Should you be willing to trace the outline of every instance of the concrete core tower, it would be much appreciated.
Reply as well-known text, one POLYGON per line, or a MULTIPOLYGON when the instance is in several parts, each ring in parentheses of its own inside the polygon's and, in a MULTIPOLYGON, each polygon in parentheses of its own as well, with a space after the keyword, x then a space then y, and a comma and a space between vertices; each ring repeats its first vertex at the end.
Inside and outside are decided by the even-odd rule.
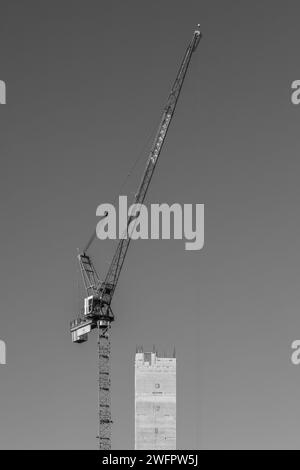
POLYGON ((135 358, 135 450, 176 450, 176 357, 169 358, 159 356, 157 352, 145 353, 141 350, 137 350, 135 358))

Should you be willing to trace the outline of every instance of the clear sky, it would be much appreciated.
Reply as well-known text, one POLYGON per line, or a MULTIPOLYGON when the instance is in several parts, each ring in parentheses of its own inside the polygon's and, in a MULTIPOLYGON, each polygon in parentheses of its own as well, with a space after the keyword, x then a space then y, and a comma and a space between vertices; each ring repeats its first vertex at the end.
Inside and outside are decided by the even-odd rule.
MULTIPOLYGON (((299 448, 299 403, 300 369, 290 363, 290 342, 300 338, 300 300, 299 133, 300 109, 290 102, 290 83, 299 78, 299 1, 191 0, 70 1, 0 0, 0 79, 7 83, 7 104, 0 107, 1 215, 0 339, 7 342, 7 366, 0 365, 0 448, 45 449, 92 449, 96 447, 97 422, 97 350, 95 334, 85 345, 72 345, 68 329, 70 320, 76 317, 81 293, 75 250, 82 248, 96 225, 96 206, 113 201, 128 170, 156 125, 181 59, 198 21, 202 24, 203 38, 194 57, 167 141, 148 195, 147 202, 205 203, 205 248, 198 252, 185 252, 183 241, 140 241, 132 243, 113 303, 116 319, 112 331, 112 376, 113 448, 134 448, 134 357, 136 344, 172 353, 175 344, 177 353, 178 446, 182 449, 249 448, 299 448)), ((91 251, 96 267, 103 276, 113 253, 112 243, 96 241, 91 251)), ((143 159, 126 187, 130 195, 134 191, 143 167, 143 159)))

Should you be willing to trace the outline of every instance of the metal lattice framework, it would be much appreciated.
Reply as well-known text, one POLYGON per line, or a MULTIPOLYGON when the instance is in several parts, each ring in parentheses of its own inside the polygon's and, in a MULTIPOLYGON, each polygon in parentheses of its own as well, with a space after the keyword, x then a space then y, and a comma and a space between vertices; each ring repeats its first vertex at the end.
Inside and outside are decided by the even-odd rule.
POLYGON ((78 255, 78 260, 80 265, 80 269, 82 276, 83 282, 88 296, 93 295, 98 295, 98 291, 100 283, 99 277, 90 257, 86 254, 78 255))
POLYGON ((111 450, 111 427, 112 423, 111 416, 110 377, 110 348, 109 327, 105 329, 101 328, 98 324, 98 357, 99 375, 98 380, 99 388, 98 386, 99 416, 99 450, 111 450))

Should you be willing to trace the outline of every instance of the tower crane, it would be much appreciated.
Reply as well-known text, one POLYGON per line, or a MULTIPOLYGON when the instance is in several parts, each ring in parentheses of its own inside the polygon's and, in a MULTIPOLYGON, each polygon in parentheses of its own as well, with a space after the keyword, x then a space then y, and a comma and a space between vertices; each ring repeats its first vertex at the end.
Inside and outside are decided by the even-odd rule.
MULTIPOLYGON (((99 435, 99 450, 111 450, 111 428, 112 424, 110 396, 110 330, 114 317, 111 305, 131 239, 129 226, 134 227, 134 220, 137 216, 137 211, 135 216, 128 215, 126 237, 120 239, 105 278, 101 281, 90 256, 86 253, 95 236, 91 239, 82 253, 78 254, 78 260, 86 293, 83 309, 78 318, 72 321, 70 327, 73 343, 82 343, 87 341, 89 333, 94 329, 98 329, 98 350, 99 372, 98 382, 99 386, 98 393, 99 435)), ((198 25, 188 46, 185 53, 175 80, 163 111, 160 123, 148 156, 144 172, 134 200, 137 207, 143 203, 145 198, 173 117, 180 94, 192 56, 196 49, 201 38, 200 24, 198 25)))

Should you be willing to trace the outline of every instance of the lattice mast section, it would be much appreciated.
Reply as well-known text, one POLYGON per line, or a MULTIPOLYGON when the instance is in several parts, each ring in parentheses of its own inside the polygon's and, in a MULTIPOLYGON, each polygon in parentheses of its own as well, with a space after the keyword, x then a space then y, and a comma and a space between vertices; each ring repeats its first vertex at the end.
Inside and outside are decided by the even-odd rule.
POLYGON ((112 423, 111 414, 111 399, 110 388, 111 384, 110 373, 110 351, 111 349, 109 331, 110 327, 103 329, 98 323, 98 367, 99 371, 98 382, 98 406, 99 428, 98 434, 99 444, 99 450, 111 450, 111 427, 112 423))

